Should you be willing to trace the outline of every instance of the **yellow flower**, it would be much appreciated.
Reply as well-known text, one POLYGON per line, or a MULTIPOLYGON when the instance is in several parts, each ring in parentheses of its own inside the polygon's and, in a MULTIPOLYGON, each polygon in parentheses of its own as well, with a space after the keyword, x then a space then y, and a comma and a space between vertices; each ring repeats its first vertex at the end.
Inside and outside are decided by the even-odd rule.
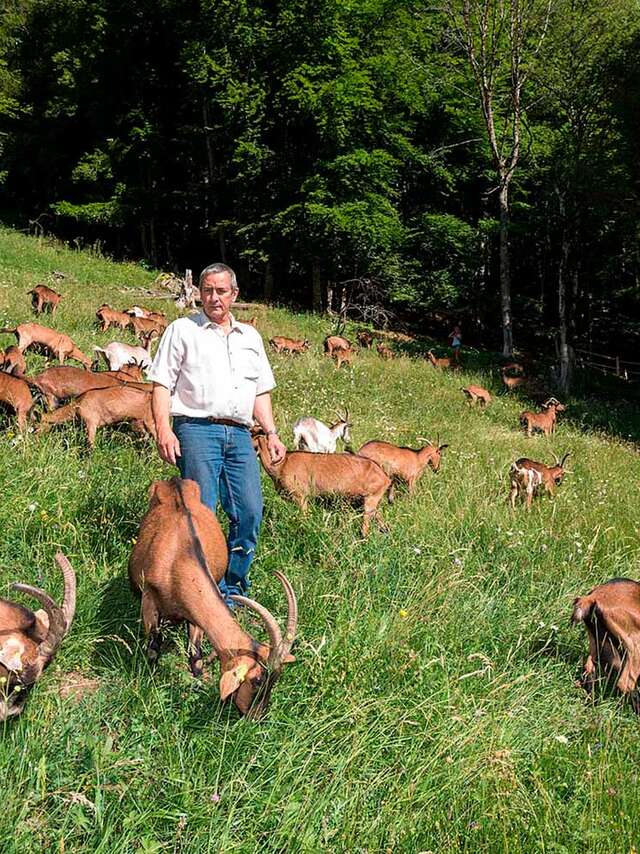
POLYGON ((400 609, 399 612, 399 616, 403 619, 407 617, 408 615, 408 613, 406 609, 400 609))

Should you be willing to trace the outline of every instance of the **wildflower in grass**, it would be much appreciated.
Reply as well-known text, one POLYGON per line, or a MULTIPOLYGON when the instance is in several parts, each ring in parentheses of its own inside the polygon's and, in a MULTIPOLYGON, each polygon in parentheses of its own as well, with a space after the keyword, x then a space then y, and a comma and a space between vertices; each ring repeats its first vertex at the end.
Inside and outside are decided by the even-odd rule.
POLYGON ((217 793, 213 793, 210 797, 210 801, 213 803, 218 803, 220 800, 220 794, 216 792, 217 793))
POLYGON ((564 735, 558 735, 554 736, 555 740, 560 743, 565 745, 569 743, 569 739, 564 735))
POLYGON ((407 617, 408 615, 408 613, 406 609, 400 609, 399 612, 399 616, 403 619, 407 617))
POLYGON ((35 511, 37 507, 37 503, 32 503, 28 505, 27 509, 29 512, 33 512, 35 511))

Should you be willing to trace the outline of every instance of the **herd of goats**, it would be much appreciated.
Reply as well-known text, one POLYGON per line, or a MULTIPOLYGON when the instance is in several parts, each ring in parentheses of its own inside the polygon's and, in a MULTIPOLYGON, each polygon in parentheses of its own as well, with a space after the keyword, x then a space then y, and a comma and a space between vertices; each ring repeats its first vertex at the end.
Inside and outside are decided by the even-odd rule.
MULTIPOLYGON (((231 699, 241 713, 257 719, 267 710, 272 690, 285 664, 295 660, 290 651, 296 635, 298 612, 295 592, 285 574, 275 572, 287 597, 288 613, 284 634, 273 615, 261 604, 244 596, 233 596, 237 604, 254 611, 264 624, 270 643, 259 643, 244 630, 220 594, 217 584, 225 575, 228 557, 226 540, 215 514, 201 503, 199 487, 193 481, 175 478, 151 484, 148 509, 142 520, 128 564, 132 588, 140 593, 148 659, 155 662, 161 649, 161 623, 187 623, 189 665, 194 676, 203 676, 202 638, 206 635, 213 649, 208 660, 220 659, 220 700, 231 699)), ((19 430, 26 431, 38 397, 45 406, 34 431, 41 434, 56 424, 81 418, 86 430, 89 446, 93 447, 98 427, 127 422, 138 432, 156 435, 151 406, 151 383, 144 382, 142 373, 152 365, 151 347, 168 325, 164 314, 136 306, 121 312, 103 303, 95 313, 101 330, 131 328, 140 345, 116 342, 94 349, 94 360, 84 354, 67 334, 30 321, 0 332, 15 334, 17 343, 0 352, 0 402, 15 414, 19 430), (27 377, 24 354, 29 347, 61 363, 27 377), (109 370, 98 370, 100 357, 104 358, 109 370), (67 358, 81 363, 81 368, 64 364, 67 358)), ((279 492, 305 510, 310 496, 339 496, 363 504, 362 536, 367 537, 372 519, 385 531, 378 507, 385 496, 392 503, 395 484, 404 483, 410 493, 427 467, 437 472, 447 444, 430 443, 416 450, 381 441, 367 441, 356 453, 351 449, 348 410, 329 426, 311 417, 300 418, 294 425, 294 447, 279 464, 272 464, 265 435, 256 427, 252 432, 258 457, 279 492), (340 438, 346 449, 340 454, 335 449, 340 438)), ((77 578, 67 558, 60 552, 55 557, 64 578, 63 604, 59 605, 44 590, 17 582, 13 587, 37 600, 43 607, 36 611, 0 598, 0 722, 21 712, 28 694, 68 632, 75 612, 77 578)), ((636 683, 640 673, 640 583, 616 578, 574 601, 573 622, 586 624, 590 648, 580 683, 591 693, 601 671, 607 679, 613 672, 619 690, 630 697, 635 711, 640 712, 636 683)), ((565 475, 567 454, 552 466, 524 457, 511 463, 509 501, 513 509, 520 495, 530 510, 535 494, 546 492, 552 497, 565 475)), ((536 431, 550 436, 564 407, 555 397, 548 397, 539 412, 524 411, 519 418, 529 437, 536 431)), ((339 366, 351 363, 359 348, 337 333, 324 339, 324 350, 339 366)), ((29 291, 35 313, 55 315, 61 295, 44 284, 29 291)), ((503 365, 502 376, 506 389, 535 387, 520 364, 503 365)), ((304 353, 310 342, 278 336, 269 341, 278 353, 304 353)), ((489 406, 493 400, 488 390, 475 384, 461 389, 472 405, 489 406)), ((458 352, 451 358, 436 358, 430 350, 426 356, 436 370, 461 368, 458 352)), ((356 335, 360 349, 373 347, 374 334, 363 330, 356 335)), ((393 359, 396 354, 386 343, 376 344, 381 359, 393 359)))

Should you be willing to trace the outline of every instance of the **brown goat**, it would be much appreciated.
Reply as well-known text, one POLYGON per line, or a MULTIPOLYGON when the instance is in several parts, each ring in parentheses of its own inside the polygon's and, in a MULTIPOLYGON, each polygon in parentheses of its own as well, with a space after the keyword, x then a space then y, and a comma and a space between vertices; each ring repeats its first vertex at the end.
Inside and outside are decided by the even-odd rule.
POLYGON ((436 369, 454 369, 459 366, 459 362, 455 359, 451 357, 444 357, 436 358, 430 349, 427 353, 427 358, 436 369))
POLYGON ((301 451, 287 452, 284 460, 276 465, 271 462, 266 436, 258 435, 255 440, 262 465, 279 492, 292 499, 302 510, 306 512, 309 497, 320 495, 341 495, 351 499, 363 499, 364 513, 361 531, 364 538, 368 535, 371 518, 375 518, 381 529, 386 530, 378 511, 378 505, 391 486, 391 480, 375 462, 356 455, 347 453, 335 454, 312 453, 301 451))
POLYGON ((373 334, 367 331, 359 331, 356 335, 356 340, 358 344, 362 347, 370 350, 373 344, 374 338, 373 334))
POLYGON ((132 328, 136 337, 140 338, 141 334, 147 335, 153 331, 161 335, 168 325, 167 319, 163 317, 155 316, 146 318, 134 317, 129 318, 131 328, 132 328))
POLYGON ((580 682, 588 693, 592 693, 595 684, 597 670, 602 669, 607 677, 613 672, 617 675, 616 687, 623 695, 630 695, 634 711, 640 714, 640 700, 637 690, 637 681, 640 674, 640 583, 629 579, 617 578, 594 588, 586 595, 575 599, 572 616, 572 625, 583 622, 588 633, 589 651, 580 682))
POLYGON ((484 408, 490 404, 492 400, 491 394, 485 388, 475 385, 470 385, 460 389, 470 400, 471 404, 479 403, 484 408))
POLYGON ((47 369, 33 377, 25 379, 31 387, 35 387, 44 395, 47 406, 50 410, 56 409, 63 401, 69 398, 78 396, 90 390, 112 387, 121 387, 123 383, 129 383, 143 390, 152 390, 152 383, 146 384, 141 382, 141 369, 137 366, 125 366, 128 370, 93 372, 70 366, 55 366, 47 369))
POLYGON ((15 411, 17 418, 18 426, 21 431, 25 430, 27 426, 27 418, 34 404, 34 401, 28 383, 23 379, 0 372, 0 403, 6 404, 15 411))
POLYGON ((45 285, 41 284, 35 287, 26 293, 32 295, 32 306, 36 314, 44 313, 45 310, 49 310, 52 316, 54 315, 62 296, 50 288, 45 285))
POLYGON ((283 336, 275 336, 268 341, 276 352, 293 354, 298 353, 302 353, 309 349, 309 341, 305 339, 304 340, 294 339, 283 336))
POLYGON ((335 360, 337 369, 339 369, 343 363, 350 365, 357 351, 353 348, 343 348, 335 349, 332 355, 335 360))
MULTIPOLYGON (((379 465, 393 481, 407 483, 410 495, 412 493, 416 483, 428 465, 435 473, 439 470, 441 459, 441 453, 449 444, 438 445, 430 442, 425 446, 417 450, 404 447, 400 447, 388 442, 374 440, 366 443, 357 451, 358 455, 372 460, 379 465)), ((393 502, 394 492, 393 486, 389 492, 389 500, 393 502)))
POLYGON ((257 315, 253 315, 249 320, 245 321, 247 324, 252 326, 257 329, 258 323, 258 319, 257 315))
POLYGON ((542 412, 536 413, 529 411, 523 411, 520 416, 520 424, 526 427, 527 436, 531 436, 534 430, 542 431, 545 435, 549 435, 555 432, 555 426, 557 418, 557 413, 566 411, 566 407, 562 404, 552 397, 547 400, 543 405, 544 408, 542 412))
POLYGON ((17 377, 22 378, 26 371, 26 362, 23 354, 16 345, 11 345, 4 350, 4 352, 0 351, 0 366, 3 371, 17 377))
POLYGON ((21 324, 14 328, 6 328, 0 329, 0 333, 12 333, 16 335, 18 349, 24 353, 30 346, 53 354, 63 365, 66 357, 81 362, 88 370, 91 366, 91 360, 78 348, 70 337, 53 329, 29 322, 30 323, 21 324))
POLYGON ((326 336, 324 340, 324 352, 330 356, 334 356, 335 352, 339 350, 345 350, 349 351, 353 350, 353 344, 346 338, 336 335, 326 336))
POLYGON ((24 584, 14 583, 12 587, 37 599, 44 607, 35 612, 21 605, 4 599, 0 599, 0 722, 19 714, 23 710, 29 690, 40 677, 44 669, 54 656, 62 640, 69 630, 75 613, 76 583, 75 574, 68 559, 60 551, 54 557, 64 576, 64 595, 62 607, 58 605, 44 590, 24 584))
POLYGON ((380 357, 384 360, 390 360, 395 358, 395 354, 393 350, 387 345, 383 343, 376 344, 376 349, 380 357))
POLYGON ((567 471, 563 466, 569 455, 567 452, 560 462, 557 458, 555 466, 550 466, 525 458, 521 458, 511 464, 510 473, 510 488, 509 498, 512 508, 514 508, 517 496, 526 497, 527 510, 530 510, 534 495, 543 489, 553 498, 555 491, 555 487, 561 483, 567 471))
POLYGON ((122 329, 126 329, 130 324, 132 319, 130 315, 124 312, 114 309, 107 304, 102 304, 96 312, 96 317, 100 323, 100 331, 105 332, 112 326, 122 329))
POLYGON ((129 561, 129 574, 132 586, 142 594, 142 617, 148 641, 147 654, 151 662, 157 659, 161 645, 160 624, 163 619, 173 622, 186 621, 188 626, 190 667, 194 676, 200 676, 203 670, 201 644, 204 633, 208 637, 221 666, 220 695, 222 702, 230 697, 241 713, 257 719, 267 710, 272 690, 285 663, 296 660, 289 654, 297 628, 297 603, 291 584, 282 573, 275 572, 285 590, 288 602, 288 619, 284 640, 276 620, 264 606, 242 596, 233 596, 233 600, 256 612, 265 625, 270 639, 270 646, 258 642, 242 629, 225 603, 217 587, 227 568, 227 546, 220 524, 212 511, 201 503, 199 486, 193 481, 173 478, 169 481, 156 481, 151 485, 149 508, 140 525, 136 542, 129 561))
POLYGON ((151 408, 151 395, 144 390, 133 387, 129 384, 113 388, 90 389, 68 404, 52 412, 43 414, 37 429, 38 433, 47 432, 53 425, 72 420, 78 415, 84 423, 90 448, 94 447, 97 429, 103 426, 126 422, 130 422, 133 429, 137 432, 150 434, 155 440, 156 434, 151 408))

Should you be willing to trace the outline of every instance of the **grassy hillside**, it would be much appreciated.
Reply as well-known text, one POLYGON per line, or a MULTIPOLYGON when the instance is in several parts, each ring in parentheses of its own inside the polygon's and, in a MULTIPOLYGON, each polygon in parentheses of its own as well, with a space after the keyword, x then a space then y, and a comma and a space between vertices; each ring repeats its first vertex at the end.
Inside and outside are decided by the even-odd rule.
MULTIPOLYGON (((0 766, 3 776, 0 836, 4 853, 43 849, 56 852, 455 851, 631 852, 639 844, 638 718, 612 693, 591 704, 574 684, 587 648, 583 633, 567 625, 573 598, 614 575, 639 576, 640 460, 634 445, 588 426, 597 422, 636 435, 638 423, 623 408, 573 401, 554 438, 527 439, 516 427, 522 401, 500 396, 486 413, 469 409, 458 388, 470 380, 496 384, 487 374, 439 374, 422 360, 404 357, 387 364, 368 352, 339 374, 320 350, 327 320, 275 310, 259 315, 260 332, 303 335, 313 342, 310 352, 297 359, 274 355, 276 420, 288 442, 295 418, 308 413, 328 420, 339 405, 349 405, 356 446, 373 437, 414 445, 424 436, 449 442, 440 474, 425 473, 413 498, 399 492, 395 505, 382 507, 391 532, 359 540, 359 513, 341 505, 314 505, 307 516, 280 498, 265 477, 266 512, 260 549, 253 571, 253 594, 277 615, 285 615, 285 599, 272 571, 283 569, 298 592, 300 615, 297 663, 286 667, 264 723, 250 723, 216 700, 217 679, 197 686, 186 669, 183 632, 176 630, 155 671, 144 658, 138 603, 129 591, 125 566, 151 481, 175 473, 160 461, 152 444, 123 431, 100 432, 95 452, 88 457, 80 429, 68 426, 41 437, 16 437, 12 419, 4 419, 0 436, 0 596, 15 579, 62 591, 53 556, 58 547, 68 555, 78 574, 78 609, 73 629, 18 720, 0 726, 0 766), (547 461, 567 450, 573 451, 569 474, 555 501, 537 500, 531 513, 506 507, 509 462, 524 454, 547 461)), ((86 351, 110 337, 94 330, 94 311, 103 300, 124 308, 153 280, 151 273, 0 231, 0 327, 31 317, 26 290, 55 270, 65 271, 58 323, 86 351)), ((34 370, 43 358, 29 356, 34 370)))

